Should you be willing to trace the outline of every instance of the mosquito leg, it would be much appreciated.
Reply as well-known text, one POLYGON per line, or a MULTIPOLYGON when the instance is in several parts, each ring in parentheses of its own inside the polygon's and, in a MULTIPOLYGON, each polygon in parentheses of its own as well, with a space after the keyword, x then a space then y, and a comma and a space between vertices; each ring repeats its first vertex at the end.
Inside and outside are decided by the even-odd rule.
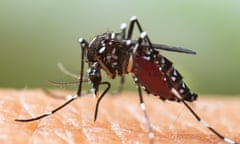
MULTIPOLYGON (((131 39, 132 37, 133 32, 134 28, 134 24, 136 24, 141 34, 144 33, 144 32, 141 26, 139 21, 138 20, 136 16, 132 16, 134 17, 131 17, 130 22, 130 26, 129 27, 127 39, 131 39)), ((152 44, 148 36, 146 34, 146 40, 148 43, 151 49, 152 48, 153 48, 152 44)))
POLYGON ((99 105, 102 99, 108 91, 110 89, 111 85, 109 82, 102 82, 98 85, 107 85, 107 88, 105 89, 97 100, 97 101, 94 114, 94 122, 95 120, 96 122, 98 113, 99 105))
POLYGON ((88 48, 88 42, 82 38, 80 38, 79 41, 82 49, 81 62, 80 73, 79 86, 77 91, 77 95, 80 96, 81 96, 82 86, 82 81, 84 70, 84 58, 86 51, 87 46, 88 48))
MULTIPOLYGON (((154 142, 154 134, 152 130, 151 124, 147 113, 143 98, 142 93, 141 87, 140 85, 137 77, 133 76, 134 79, 137 85, 138 89, 139 97, 140 101, 140 105, 142 110, 143 111, 146 122, 148 129, 148 136, 151 144, 155 143, 154 142)), ((140 36, 135 45, 133 49, 133 58, 135 58, 137 53, 141 51, 140 46, 145 38, 146 38, 147 35, 146 32, 141 32, 140 36)), ((137 71, 137 69, 133 69, 133 71, 137 71)), ((131 67, 133 67, 134 63, 133 63, 131 67)), ((140 31, 142 30, 140 26, 140 31)))
MULTIPOLYGON (((194 51, 179 47, 170 46, 161 44, 153 44, 151 43, 149 38, 147 37, 146 36, 146 41, 149 43, 146 45, 151 47, 151 48, 155 47, 153 48, 164 50, 177 52, 184 53, 192 54, 196 54, 196 52, 194 51)), ((143 30, 141 26, 139 21, 138 20, 136 16, 132 16, 134 17, 131 17, 130 22, 130 24, 127 37, 128 40, 132 38, 133 31, 134 27, 134 24, 136 24, 141 34, 143 31, 143 30)))
POLYGON ((225 137, 218 132, 208 124, 205 120, 201 119, 197 113, 185 102, 176 90, 177 89, 172 88, 171 91, 176 97, 177 98, 183 103, 192 114, 199 122, 200 123, 205 127, 207 128, 212 132, 218 137, 222 140, 229 144, 238 144, 238 143, 233 141, 233 140, 230 139, 225 137))
POLYGON ((100 96, 97 100, 97 101, 94 114, 94 121, 96 121, 98 113, 99 105, 102 99, 110 88, 111 86, 109 82, 102 82, 98 85, 107 85, 107 87, 100 96))
POLYGON ((79 97, 76 95, 75 95, 73 96, 67 101, 62 105, 51 111, 43 114, 34 118, 26 119, 15 119, 15 121, 22 122, 29 122, 41 119, 42 118, 46 117, 53 114, 67 105, 79 97))
MULTIPOLYGON (((131 57, 130 58, 134 59, 136 57, 137 53, 140 53, 141 51, 140 46, 143 42, 146 37, 147 37, 147 33, 145 32, 141 32, 140 36, 136 42, 134 47, 133 48, 133 52, 131 57)), ((138 69, 133 69, 133 66, 134 68, 133 64, 134 66, 133 60, 131 61, 130 59, 128 66, 128 71, 131 71, 132 68, 133 70, 134 71, 138 71, 136 70, 138 69)))
POLYGON ((138 21, 136 16, 132 16, 130 20, 130 23, 128 31, 127 39, 131 39, 132 37, 133 32, 134 28, 134 24, 136 23, 141 34, 143 31, 143 30, 139 22, 140 21, 138 21))
POLYGON ((126 30, 127 24, 126 23, 122 23, 120 29, 121 27, 121 36, 123 40, 126 38, 126 30))
POLYGON ((81 66, 80 72, 79 87, 76 95, 74 95, 68 99, 65 103, 51 111, 43 114, 34 118, 26 119, 15 119, 15 121, 22 122, 28 122, 38 120, 42 118, 46 117, 53 114, 67 105, 73 101, 81 96, 82 88, 82 82, 83 82, 82 80, 84 68, 84 57, 85 51, 88 45, 88 44, 84 39, 80 38, 79 41, 82 48, 82 51, 81 66))
MULTIPOLYGON (((120 29, 121 27, 121 36, 124 41, 126 38, 126 32, 127 24, 126 23, 122 23, 120 29)), ((118 88, 117 94, 122 92, 125 79, 125 76, 121 76, 120 84, 119 89, 118 88)))
POLYGON ((125 77, 123 76, 121 76, 120 85, 118 91, 118 93, 121 93, 123 91, 123 87, 125 82, 125 77))
POLYGON ((147 113, 143 98, 142 93, 142 91, 139 83, 137 82, 139 81, 136 81, 138 89, 139 97, 140 101, 140 105, 142 110, 143 111, 146 122, 148 129, 148 136, 151 144, 155 143, 154 142, 154 134, 152 130, 151 124, 147 113))

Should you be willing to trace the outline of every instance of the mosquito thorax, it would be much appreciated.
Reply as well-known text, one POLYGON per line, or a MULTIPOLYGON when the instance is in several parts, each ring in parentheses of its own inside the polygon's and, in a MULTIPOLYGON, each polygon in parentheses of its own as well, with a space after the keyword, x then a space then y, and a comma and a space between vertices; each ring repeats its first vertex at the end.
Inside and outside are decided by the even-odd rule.
POLYGON ((92 63, 97 62, 99 63, 101 69, 103 69, 111 78, 115 78, 116 75, 122 75, 127 73, 127 65, 130 53, 129 48, 129 47, 126 43, 122 38, 120 33, 102 33, 104 34, 97 35, 89 44, 87 51, 87 57, 88 61, 92 63))

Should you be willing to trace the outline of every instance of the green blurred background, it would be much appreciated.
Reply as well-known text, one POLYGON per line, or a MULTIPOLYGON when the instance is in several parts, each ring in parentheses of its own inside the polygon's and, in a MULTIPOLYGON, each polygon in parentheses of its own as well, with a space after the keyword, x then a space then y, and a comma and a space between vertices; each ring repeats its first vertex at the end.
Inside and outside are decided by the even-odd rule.
MULTIPOLYGON (((62 73, 57 67, 57 62, 62 62, 66 68, 75 73, 79 73, 81 50, 78 43, 78 38, 83 37, 89 41, 98 34, 108 31, 119 31, 121 22, 129 22, 129 18, 134 15, 138 17, 145 31, 147 31, 152 41, 171 45, 180 46, 197 51, 197 56, 175 53, 163 52, 164 55, 174 62, 175 66, 182 74, 186 82, 194 91, 203 94, 239 94, 240 90, 240 68, 239 64, 240 58, 240 0, 201 0, 169 0, 163 1, 151 0, 147 1, 139 0, 123 0, 119 1, 103 0, 87 1, 75 0, 68 1, 58 0, 43 0, 39 1, 27 0, 16 1, 10 0, 0 0, 0 87, 19 88, 44 88, 53 87, 46 81, 51 80, 62 82, 75 81, 62 73)), ((134 90, 135 86, 129 75, 124 89, 130 90, 134 90)), ((117 89, 119 79, 113 81, 113 89, 117 89)), ((77 86, 70 86, 74 89, 77 86)))

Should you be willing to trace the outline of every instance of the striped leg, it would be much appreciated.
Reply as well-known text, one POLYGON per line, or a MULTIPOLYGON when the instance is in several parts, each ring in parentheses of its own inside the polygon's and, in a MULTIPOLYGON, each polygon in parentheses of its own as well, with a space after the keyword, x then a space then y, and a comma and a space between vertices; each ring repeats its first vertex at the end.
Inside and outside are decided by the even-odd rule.
POLYGON ((68 99, 65 103, 51 111, 43 114, 34 118, 26 119, 15 119, 15 121, 22 122, 29 122, 41 119, 42 118, 46 117, 53 114, 61 109, 73 101, 81 96, 82 90, 82 82, 83 82, 82 80, 84 68, 84 57, 85 51, 88 45, 88 44, 84 39, 80 38, 79 41, 82 48, 82 52, 81 67, 80 72, 79 87, 76 95, 74 95, 68 99))
MULTIPOLYGON (((122 23, 120 29, 121 27, 121 36, 124 41, 126 38, 126 30, 127 26, 126 23, 122 23)), ((117 93, 121 93, 122 92, 125 81, 125 77, 123 74, 121 77, 120 84, 119 89, 118 87, 117 93)))
MULTIPOLYGON (((132 38, 132 36, 134 28, 134 24, 136 24, 141 34, 141 35, 147 32, 144 32, 136 16, 132 16, 134 17, 131 17, 130 22, 130 26, 129 26, 127 38, 128 40, 132 38)), ((151 49, 153 48, 152 44, 148 36, 146 34, 146 38, 144 35, 145 38, 143 39, 146 40, 148 44, 151 49)))
POLYGON ((229 144, 238 144, 238 143, 230 139, 225 137, 218 132, 210 126, 207 122, 200 118, 196 112, 185 102, 179 94, 176 89, 172 88, 171 91, 187 108, 199 122, 200 123, 205 127, 207 128, 217 136, 224 141, 229 144))
MULTIPOLYGON (((134 79, 136 84, 137 84, 139 97, 140 103, 141 108, 144 114, 144 115, 148 129, 148 136, 151 144, 155 143, 154 142, 154 134, 152 130, 151 124, 147 113, 143 98, 142 93, 141 87, 140 85, 137 77, 133 76, 134 79)), ((138 40, 133 49, 133 57, 137 56, 136 55, 136 52, 141 51, 139 48, 147 36, 146 32, 142 32, 140 35, 139 39, 138 40)), ((137 69, 134 69, 134 71, 137 71, 137 69)))
POLYGON ((140 84, 139 85, 137 81, 137 83, 139 96, 140 101, 140 105, 142 110, 143 111, 146 122, 148 129, 148 135, 150 142, 150 144, 153 144, 154 142, 154 134, 152 130, 151 123, 148 116, 145 105, 142 94, 142 92, 140 84))

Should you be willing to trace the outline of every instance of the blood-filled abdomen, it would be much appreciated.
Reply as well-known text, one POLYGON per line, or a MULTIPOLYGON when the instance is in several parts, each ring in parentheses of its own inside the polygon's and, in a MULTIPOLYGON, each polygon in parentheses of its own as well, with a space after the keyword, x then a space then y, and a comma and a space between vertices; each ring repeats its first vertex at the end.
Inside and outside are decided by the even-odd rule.
POLYGON ((179 98, 178 98, 171 93, 171 88, 174 88, 184 100, 191 101, 192 101, 196 100, 197 96, 197 94, 191 92, 191 91, 187 86, 182 80, 182 77, 178 71, 172 66, 172 62, 163 56, 159 54, 156 51, 150 52, 145 49, 144 49, 142 55, 136 57, 133 70, 134 76, 142 87, 149 93, 154 94, 152 95, 160 96, 161 99, 175 100, 179 101, 179 98))

